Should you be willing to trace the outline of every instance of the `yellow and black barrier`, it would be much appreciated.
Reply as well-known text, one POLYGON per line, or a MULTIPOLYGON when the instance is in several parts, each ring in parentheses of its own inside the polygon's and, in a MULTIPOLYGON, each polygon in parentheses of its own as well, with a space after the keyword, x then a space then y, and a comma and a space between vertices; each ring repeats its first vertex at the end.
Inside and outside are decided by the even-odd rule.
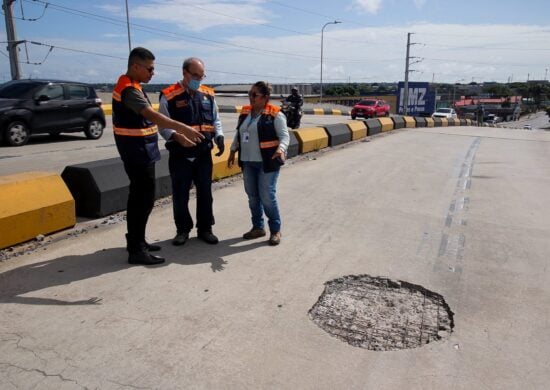
MULTIPOLYGON (((105 216, 126 209, 129 183, 120 158, 109 159, 66 167, 62 175, 46 173, 30 173, 0 177, 0 249, 30 240, 40 234, 48 234, 74 226, 76 222, 76 215, 87 217, 105 216)), ((444 126, 469 126, 475 123, 470 119, 454 120, 443 120, 436 118, 402 116, 397 119, 387 117, 362 120, 352 120, 339 124, 290 130, 291 141, 288 150, 288 158, 359 139, 398 128, 406 128, 444 126)), ((231 170, 227 167, 230 145, 228 140, 223 156, 215 156, 217 149, 212 150, 214 165, 212 179, 217 180, 237 174, 241 172, 236 160, 231 170)), ((168 151, 162 150, 161 161, 157 165, 157 199, 171 195, 171 183, 168 167, 168 151)), ((235 108, 235 112, 240 111, 240 106, 235 108)))
POLYGON ((377 119, 380 123, 382 127, 382 132, 384 132, 394 130, 394 124, 393 120, 389 117, 383 117, 381 118, 377 118, 377 119))
POLYGON ((382 126, 379 120, 374 118, 370 118, 365 120, 364 121, 364 122, 367 128, 367 135, 370 136, 380 133, 382 130, 382 126))
POLYGON ((75 202, 63 180, 58 174, 46 172, 28 172, 0 177, 0 249, 31 240, 40 235, 44 235, 55 232, 74 226, 76 222, 75 207, 75 202))
MULTIPOLYGON (((308 115, 333 115, 350 116, 352 112, 349 110, 322 108, 315 108, 311 109, 303 109, 303 114, 308 115)), ((218 109, 220 113, 241 113, 242 105, 237 106, 223 105, 219 105, 218 109)), ((102 104, 102 108, 105 115, 112 115, 112 104, 102 104)), ((153 109, 158 112, 159 104, 153 104, 153 109)))
POLYGON ((328 147, 329 143, 329 139, 328 135, 323 127, 310 127, 294 130, 294 131, 299 143, 300 154, 306 153, 319 150, 328 147))
POLYGON ((217 153, 217 149, 212 150, 213 167, 212 180, 218 180, 235 175, 241 172, 236 155, 234 163, 231 168, 228 168, 227 164, 230 151, 231 141, 226 141, 224 153, 220 156, 216 156, 215 153, 217 153))
POLYGON ((367 128, 366 124, 362 121, 351 120, 346 122, 346 123, 350 130, 352 134, 352 140, 356 140, 358 139, 365 138, 367 135, 367 128))
POLYGON ((329 137, 329 146, 333 147, 342 144, 350 142, 352 139, 352 135, 350 130, 348 126, 344 123, 335 124, 325 125, 324 128, 327 133, 329 137))

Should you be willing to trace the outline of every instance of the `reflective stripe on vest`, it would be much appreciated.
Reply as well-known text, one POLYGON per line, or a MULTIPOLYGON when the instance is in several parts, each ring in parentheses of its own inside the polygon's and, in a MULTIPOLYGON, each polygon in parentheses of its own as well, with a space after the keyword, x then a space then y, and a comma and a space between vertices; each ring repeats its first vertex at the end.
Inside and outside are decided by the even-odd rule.
POLYGON ((211 133, 215 132, 215 127, 212 125, 193 125, 189 126, 192 127, 194 129, 202 132, 211 133))
POLYGON ((127 128, 113 127, 114 134, 123 136, 144 137, 156 134, 158 131, 157 126, 150 126, 152 127, 144 128, 136 128, 138 129, 127 128))
POLYGON ((275 141, 268 141, 260 142, 260 148, 262 149, 276 147, 279 145, 279 141, 277 140, 273 140, 275 141))

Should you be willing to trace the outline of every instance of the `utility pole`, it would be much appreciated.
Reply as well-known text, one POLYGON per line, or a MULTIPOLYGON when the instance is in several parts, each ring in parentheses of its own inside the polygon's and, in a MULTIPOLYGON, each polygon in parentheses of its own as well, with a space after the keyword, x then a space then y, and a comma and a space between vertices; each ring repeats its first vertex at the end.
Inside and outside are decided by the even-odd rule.
POLYGON ((132 49, 131 44, 131 37, 130 28, 129 15, 128 0, 125 0, 126 9, 127 27, 128 41, 129 51, 130 53, 132 49))
POLYGON ((412 33, 407 33, 407 38, 406 59, 405 70, 404 87, 403 100, 403 115, 407 115, 408 103, 408 80, 409 76, 410 44, 410 38, 412 33))
POLYGON ((3 4, 2 7, 4 11, 6 28, 8 44, 7 48, 10 62, 11 76, 13 80, 17 80, 21 78, 21 72, 18 55, 17 46, 19 43, 16 38, 15 25, 13 18, 13 12, 12 7, 15 0, 3 0, 3 4))

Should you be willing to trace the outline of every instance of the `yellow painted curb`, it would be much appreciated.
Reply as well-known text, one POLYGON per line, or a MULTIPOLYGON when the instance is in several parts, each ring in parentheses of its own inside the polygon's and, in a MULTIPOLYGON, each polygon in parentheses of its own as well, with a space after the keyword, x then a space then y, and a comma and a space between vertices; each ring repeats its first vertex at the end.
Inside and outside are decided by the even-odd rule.
POLYGON ((75 201, 60 175, 47 172, 29 172, 0 177, 0 249, 30 240, 41 234, 47 234, 74 226, 76 222, 75 201))
POLYGON ((321 127, 312 127, 308 128, 301 128, 294 131, 299 143, 300 154, 318 150, 324 148, 328 147, 329 138, 327 133, 325 129, 321 127))
POLYGON ((218 180, 227 177, 235 175, 242 171, 238 165, 238 154, 235 158, 235 163, 230 170, 227 166, 227 161, 229 156, 231 141, 225 141, 225 149, 224 153, 220 156, 214 156, 218 152, 217 147, 212 148, 213 167, 212 180, 218 180))
POLYGON ((377 118, 380 123, 382 128, 381 129, 382 132, 390 131, 394 129, 394 124, 393 120, 389 117, 384 117, 382 118, 377 118))
POLYGON ((434 118, 426 118, 426 126, 429 127, 435 127, 435 123, 433 119, 434 118))
POLYGON ((342 115, 342 111, 339 109, 332 109, 332 115, 342 115))
MULTIPOLYGON (((103 110, 105 115, 112 115, 112 104, 102 104, 101 107, 103 110)), ((159 104, 157 103, 151 105, 155 111, 158 111, 159 107, 159 104)))
POLYGON ((416 126, 416 122, 414 118, 415 117, 409 116, 403 116, 403 118, 405 122, 405 127, 408 128, 415 128, 416 126))
POLYGON ((449 120, 448 122, 447 118, 440 118, 441 120, 441 126, 444 127, 448 127, 449 125, 449 120))
POLYGON ((317 108, 313 108, 313 114, 316 115, 324 115, 324 109, 317 108))
POLYGON ((367 136, 367 128, 364 122, 362 121, 357 121, 353 120, 351 121, 347 121, 346 124, 350 130, 352 134, 352 140, 356 140, 367 136))
POLYGON ((237 113, 238 113, 240 114, 242 110, 242 107, 244 106, 235 106, 237 113))

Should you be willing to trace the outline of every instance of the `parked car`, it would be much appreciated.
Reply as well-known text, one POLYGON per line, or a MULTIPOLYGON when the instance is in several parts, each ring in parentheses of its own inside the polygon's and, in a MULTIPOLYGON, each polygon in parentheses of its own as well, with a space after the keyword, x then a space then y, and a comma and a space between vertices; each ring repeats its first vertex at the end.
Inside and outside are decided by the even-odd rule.
POLYGON ((354 119, 357 117, 370 118, 374 117, 389 116, 390 114, 390 106, 386 101, 377 99, 366 99, 362 100, 353 107, 351 111, 351 118, 354 119))
POLYGON ((491 124, 495 124, 499 123, 503 121, 503 118, 498 116, 494 114, 490 114, 485 118, 484 122, 491 124))
POLYGON ((431 117, 434 118, 457 118, 457 114, 455 110, 451 108, 439 108, 433 113, 431 117))
POLYGON ((101 106, 101 102, 92 86, 85 83, 66 81, 31 79, 29 80, 14 80, 0 85, 0 139, 12 146, 21 146, 27 143, 31 134, 48 133, 54 136, 66 132, 84 132, 88 139, 97 139, 102 136, 105 125, 105 116, 101 106))
POLYGON ((530 130, 532 130, 532 126, 529 124, 525 124, 523 127, 523 129, 530 130))

